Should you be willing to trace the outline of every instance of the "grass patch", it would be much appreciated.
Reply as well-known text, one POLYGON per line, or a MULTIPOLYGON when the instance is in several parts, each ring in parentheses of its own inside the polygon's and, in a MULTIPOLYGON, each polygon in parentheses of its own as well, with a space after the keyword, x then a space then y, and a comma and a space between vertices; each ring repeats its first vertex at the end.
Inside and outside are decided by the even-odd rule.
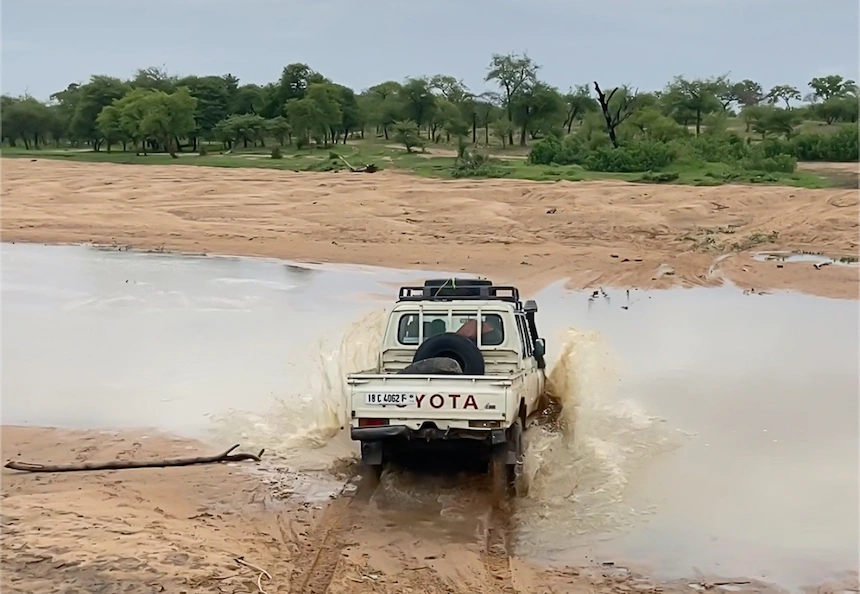
POLYGON ((846 180, 842 177, 815 171, 798 171, 791 173, 742 171, 721 163, 710 163, 700 166, 672 165, 661 171, 624 173, 591 172, 578 165, 544 165, 530 164, 525 159, 497 158, 505 154, 497 151, 481 164, 464 170, 454 156, 435 156, 430 146, 428 153, 411 153, 376 142, 356 141, 349 144, 299 150, 294 147, 260 147, 227 151, 217 144, 201 145, 196 152, 185 152, 175 159, 166 154, 158 153, 145 155, 115 150, 109 152, 62 148, 49 148, 30 150, 14 147, 2 149, 1 156, 9 158, 49 159, 70 161, 146 165, 182 165, 237 168, 259 168, 292 171, 339 171, 347 169, 342 157, 354 167, 373 163, 380 169, 405 170, 424 177, 451 179, 456 177, 521 179, 541 182, 609 180, 655 184, 675 184, 701 186, 714 186, 728 183, 782 185, 810 188, 844 187, 846 180))

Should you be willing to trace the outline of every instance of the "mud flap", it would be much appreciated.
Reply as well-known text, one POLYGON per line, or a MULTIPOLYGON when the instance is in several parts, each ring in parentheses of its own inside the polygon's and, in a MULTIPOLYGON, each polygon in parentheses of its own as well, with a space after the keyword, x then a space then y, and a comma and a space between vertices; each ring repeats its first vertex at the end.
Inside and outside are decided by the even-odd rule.
POLYGON ((523 428, 521 420, 519 419, 511 426, 507 454, 506 464, 512 467, 516 467, 521 460, 523 447, 522 446, 522 436, 523 428))
POLYGON ((363 465, 370 466, 378 466, 383 464, 383 445, 381 441, 375 441, 369 442, 361 441, 361 460, 363 465))

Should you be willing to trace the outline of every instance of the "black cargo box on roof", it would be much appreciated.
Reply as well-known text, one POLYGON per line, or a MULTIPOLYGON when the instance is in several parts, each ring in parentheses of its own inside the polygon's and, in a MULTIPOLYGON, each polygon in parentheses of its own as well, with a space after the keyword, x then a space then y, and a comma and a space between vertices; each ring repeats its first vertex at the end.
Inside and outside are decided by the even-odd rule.
POLYGON ((482 296, 488 298, 490 294, 489 289, 492 285, 492 281, 479 279, 455 279, 438 279, 425 281, 423 288, 423 295, 429 297, 478 297, 482 296))
POLYGON ((493 285, 492 281, 481 279, 439 279, 426 281, 422 287, 401 287, 399 294, 399 301, 439 301, 462 300, 498 300, 514 303, 521 309, 519 291, 514 287, 493 285))

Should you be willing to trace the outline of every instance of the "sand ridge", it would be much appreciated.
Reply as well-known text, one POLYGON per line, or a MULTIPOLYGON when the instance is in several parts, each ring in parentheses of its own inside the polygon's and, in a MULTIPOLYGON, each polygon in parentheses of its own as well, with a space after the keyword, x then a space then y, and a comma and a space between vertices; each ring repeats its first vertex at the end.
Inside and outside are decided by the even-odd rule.
POLYGON ((817 270, 810 264, 784 265, 752 261, 751 253, 757 250, 795 250, 849 257, 858 253, 858 193, 849 189, 811 190, 773 186, 738 186, 700 187, 602 182, 541 183, 518 180, 433 180, 387 171, 370 175, 347 173, 300 173, 261 169, 237 169, 184 166, 147 166, 12 159, 2 159, 2 232, 4 241, 117 243, 138 248, 277 257, 303 261, 358 263, 391 267, 457 270, 484 274, 533 289, 559 278, 569 278, 572 287, 631 286, 642 288, 714 285, 727 279, 747 289, 793 289, 832 297, 857 298, 859 268, 830 266, 817 270))

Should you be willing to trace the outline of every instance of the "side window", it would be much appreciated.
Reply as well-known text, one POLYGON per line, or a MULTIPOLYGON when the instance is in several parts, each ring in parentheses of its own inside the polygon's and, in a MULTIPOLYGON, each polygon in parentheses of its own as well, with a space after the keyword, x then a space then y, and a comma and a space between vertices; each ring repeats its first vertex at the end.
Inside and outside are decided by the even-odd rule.
POLYGON ((530 328, 527 321, 523 315, 522 321, 524 332, 526 340, 526 348, 528 356, 530 357, 534 355, 534 342, 530 332, 530 328))
POLYGON ((523 345, 523 358, 527 358, 529 355, 528 350, 529 352, 528 342, 526 339, 523 316, 516 315, 516 321, 521 344, 523 345))

